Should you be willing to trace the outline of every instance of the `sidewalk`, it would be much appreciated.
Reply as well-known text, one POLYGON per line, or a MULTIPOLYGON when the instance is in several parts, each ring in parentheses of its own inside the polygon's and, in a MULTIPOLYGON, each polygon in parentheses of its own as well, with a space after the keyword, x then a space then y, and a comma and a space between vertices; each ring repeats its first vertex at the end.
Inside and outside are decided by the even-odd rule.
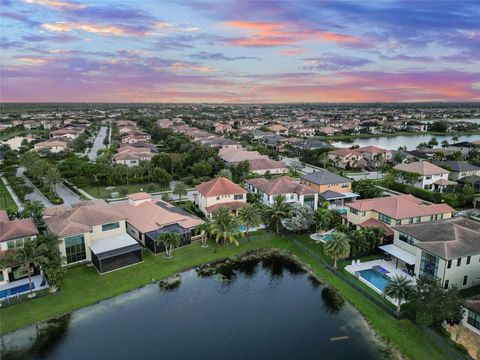
POLYGON ((20 211, 23 210, 23 204, 19 198, 17 196, 13 190, 8 183, 6 179, 2 176, 1 175, 1 180, 2 180, 4 184, 17 206, 20 211))

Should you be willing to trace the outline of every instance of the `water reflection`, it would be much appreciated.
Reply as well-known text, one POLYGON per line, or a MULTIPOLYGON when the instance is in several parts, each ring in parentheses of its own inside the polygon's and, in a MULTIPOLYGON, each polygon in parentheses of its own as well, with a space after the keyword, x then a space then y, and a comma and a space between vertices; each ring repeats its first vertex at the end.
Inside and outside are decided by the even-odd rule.
POLYGON ((338 313, 343 307, 345 303, 345 302, 341 295, 336 291, 335 290, 328 287, 324 287, 322 291, 322 298, 324 302, 326 310, 330 313, 338 313))

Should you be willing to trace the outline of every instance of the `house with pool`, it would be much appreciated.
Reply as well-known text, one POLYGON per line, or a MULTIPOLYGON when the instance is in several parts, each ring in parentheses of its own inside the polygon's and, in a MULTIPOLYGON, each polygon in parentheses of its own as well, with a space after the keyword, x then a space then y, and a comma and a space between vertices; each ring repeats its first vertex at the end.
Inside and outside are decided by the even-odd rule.
POLYGON ((394 233, 392 227, 407 224, 422 223, 451 218, 455 209, 446 204, 426 204, 412 195, 408 194, 369 199, 357 200, 346 204, 348 211, 343 221, 348 225, 358 228, 365 228, 374 226, 383 228, 386 234, 387 240, 392 241, 394 233))
MULTIPOLYGON (((20 273, 19 270, 20 264, 17 264, 10 259, 5 259, 5 263, 0 268, 0 300, 26 292, 30 290, 28 278, 28 271, 32 277, 32 288, 37 290, 45 285, 44 281, 40 273, 40 269, 32 265, 28 270, 20 273)), ((31 219, 20 219, 10 220, 6 211, 0 209, 0 256, 2 257, 11 252, 15 252, 18 248, 22 247, 25 240, 35 240, 39 233, 31 219)))
POLYGON ((308 206, 315 210, 318 208, 318 193, 309 187, 301 184, 294 180, 293 178, 284 176, 276 179, 269 180, 263 178, 249 179, 244 182, 248 191, 252 193, 258 193, 262 202, 266 205, 270 206, 274 203, 275 197, 281 195, 285 196, 286 203, 291 204, 297 204, 303 206, 308 206))

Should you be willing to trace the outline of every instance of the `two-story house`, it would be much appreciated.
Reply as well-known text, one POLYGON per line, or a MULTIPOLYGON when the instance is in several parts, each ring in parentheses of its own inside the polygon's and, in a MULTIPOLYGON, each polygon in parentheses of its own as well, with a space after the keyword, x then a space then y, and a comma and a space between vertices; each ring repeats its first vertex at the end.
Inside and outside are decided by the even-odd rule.
POLYGON ((100 273, 109 272, 123 267, 132 265, 143 261, 143 255, 142 248, 137 241, 126 232, 126 222, 127 216, 114 206, 102 200, 92 200, 77 204, 70 208, 59 206, 44 209, 44 220, 49 231, 57 235, 60 239, 59 248, 61 253, 66 259, 66 265, 85 262, 92 262, 100 273))
POLYGON ((328 152, 328 159, 332 161, 336 167, 343 168, 343 169, 348 168, 362 168, 366 166, 366 162, 363 158, 361 153, 354 149, 343 148, 339 148, 328 152))
POLYGON ((343 207, 346 203, 355 199, 360 195, 352 192, 351 180, 326 170, 319 170, 314 172, 306 174, 301 177, 300 184, 307 186, 319 194, 319 198, 329 202, 332 207, 343 207))
POLYGON ((442 168, 427 161, 418 161, 416 162, 399 164, 394 167, 395 170, 414 174, 418 175, 418 181, 413 185, 416 187, 428 190, 442 192, 445 187, 456 185, 456 183, 448 179, 450 172, 442 168))
POLYGON ((438 161, 433 163, 445 169, 450 171, 449 180, 457 182, 461 184, 468 184, 472 186, 476 192, 480 192, 480 167, 471 164, 465 161, 438 161))
MULTIPOLYGON (((449 219, 427 223, 411 224, 392 227, 395 232, 393 245, 402 250, 396 253, 406 252, 414 256, 414 272, 416 276, 429 276, 438 278, 445 289, 456 285, 460 289, 480 285, 480 223, 461 217, 449 219)), ((395 257, 395 247, 391 252, 395 257)))
POLYGON ((446 204, 433 204, 427 205, 412 195, 400 195, 377 198, 359 200, 351 202, 346 205, 348 209, 346 220, 347 224, 359 228, 363 228, 376 226, 384 229, 387 237, 393 236, 393 231, 391 227, 406 224, 422 223, 451 218, 454 209, 446 204))
POLYGON ((391 162, 393 159, 392 151, 375 146, 371 145, 367 145, 369 146, 360 147, 355 150, 360 153, 365 161, 367 161, 370 166, 376 167, 385 163, 386 162, 391 162))
POLYGON ((281 195, 285 196, 286 203, 291 204, 298 204, 302 206, 309 206, 314 210, 316 210, 318 205, 318 194, 311 188, 301 184, 289 177, 282 177, 273 180, 269 180, 262 178, 250 179, 245 182, 248 190, 253 193, 259 193, 261 201, 265 204, 270 206, 274 203, 275 197, 281 195))
POLYGON ((273 132, 277 135, 288 135, 289 131, 285 126, 278 124, 274 124, 270 126, 269 125, 268 129, 273 132))
MULTIPOLYGON (((15 251, 16 248, 22 247, 25 240, 35 240, 39 232, 31 219, 21 219, 9 220, 6 210, 0 210, 0 254, 4 255, 9 251, 15 251)), ((18 280, 28 278, 28 272, 18 273, 19 265, 11 262, 0 267, 0 293, 3 290, 11 289, 19 284, 18 280)), ((38 268, 31 266, 29 270, 31 275, 38 275, 40 272, 38 268)), ((24 286, 29 281, 23 283, 24 286)), ((27 291, 28 287, 24 290, 27 291)))
POLYGON ((197 193, 194 196, 194 202, 207 217, 211 218, 220 208, 224 207, 229 208, 235 216, 239 209, 247 205, 246 196, 247 191, 227 178, 221 177, 203 183, 196 186, 197 193))

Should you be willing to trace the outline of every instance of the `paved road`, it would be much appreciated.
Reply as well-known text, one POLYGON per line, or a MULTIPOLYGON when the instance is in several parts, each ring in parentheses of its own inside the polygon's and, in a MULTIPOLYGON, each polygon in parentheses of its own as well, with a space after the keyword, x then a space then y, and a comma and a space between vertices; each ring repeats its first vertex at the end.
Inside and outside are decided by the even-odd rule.
MULTIPOLYGON (((316 171, 318 171, 319 168, 315 168, 307 164, 303 163, 301 163, 305 166, 300 170, 300 172, 305 173, 310 173, 316 171)), ((283 162, 289 166, 290 166, 291 162, 295 160, 300 160, 297 158, 293 158, 283 157, 282 160, 283 162)))
POLYGON ((40 192, 24 174, 25 168, 21 167, 20 166, 17 170, 16 176, 19 177, 23 177, 25 180, 26 184, 32 188, 33 192, 25 196, 26 199, 32 201, 36 200, 41 202, 44 206, 45 208, 54 206, 53 205, 41 192, 40 192))
POLYGON ((101 149, 105 147, 104 143, 103 143, 105 138, 107 134, 107 127, 105 126, 100 127, 100 128, 92 147, 89 153, 88 152, 88 157, 90 161, 95 161, 97 157, 97 152, 101 149))
POLYGON ((58 196, 63 199, 64 203, 63 205, 66 206, 71 206, 75 204, 79 203, 83 201, 80 197, 67 187, 65 184, 61 183, 57 183, 56 186, 56 191, 58 196))
POLYGON ((346 176, 354 180, 365 180, 363 179, 375 180, 382 179, 384 176, 384 174, 380 172, 376 171, 371 171, 373 172, 366 172, 362 174, 358 175, 350 175, 346 176))

